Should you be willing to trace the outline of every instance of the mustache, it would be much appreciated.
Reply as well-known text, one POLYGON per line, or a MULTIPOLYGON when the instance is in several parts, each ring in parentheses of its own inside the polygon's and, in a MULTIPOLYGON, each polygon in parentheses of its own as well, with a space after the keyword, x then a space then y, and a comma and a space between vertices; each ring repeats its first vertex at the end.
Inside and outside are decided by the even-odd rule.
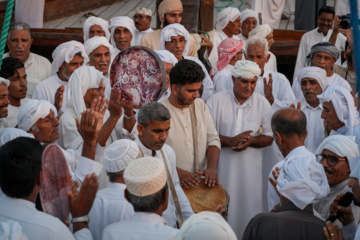
POLYGON ((333 174, 335 172, 331 169, 327 168, 324 167, 324 171, 329 174, 333 174))
POLYGON ((8 106, 8 104, 3 104, 5 105, 1 105, 0 108, 0 109, 5 108, 9 107, 8 106))
POLYGON ((317 94, 312 90, 307 90, 306 89, 305 94, 311 93, 312 94, 317 94))

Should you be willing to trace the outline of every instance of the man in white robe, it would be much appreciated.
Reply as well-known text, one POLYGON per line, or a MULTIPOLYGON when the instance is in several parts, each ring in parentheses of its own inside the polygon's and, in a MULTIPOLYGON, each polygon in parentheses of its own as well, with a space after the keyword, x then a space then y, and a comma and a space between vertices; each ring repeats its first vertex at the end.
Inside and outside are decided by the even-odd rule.
POLYGON ((135 141, 139 146, 145 157, 153 157, 162 161, 162 162, 166 162, 169 172, 168 182, 169 192, 168 205, 167 209, 163 212, 162 216, 167 222, 168 226, 176 228, 178 222, 181 226, 182 222, 186 220, 194 214, 190 204, 184 192, 181 187, 178 175, 176 169, 176 158, 174 150, 169 145, 165 144, 171 121, 172 120, 169 111, 161 103, 155 102, 142 105, 138 114, 138 124, 137 126, 139 134, 138 138, 135 141), (173 195, 170 184, 170 178, 173 183, 174 189, 176 196, 173 195), (176 200, 180 204, 176 207, 176 200))
POLYGON ((33 41, 31 38, 30 27, 26 23, 16 22, 11 24, 10 23, 8 37, 6 42, 9 52, 4 54, 2 58, 10 57, 8 56, 17 58, 24 64, 27 75, 28 85, 27 97, 31 99, 35 87, 38 83, 50 76, 51 69, 51 65, 49 61, 45 58, 39 55, 30 52, 31 45, 33 41))
POLYGON ((178 62, 172 69, 170 73, 170 79, 171 93, 169 97, 161 102, 169 111, 172 118, 170 124, 169 134, 166 143, 172 147, 177 157, 176 164, 180 182, 184 187, 189 188, 197 185, 199 181, 198 176, 201 175, 205 176, 205 183, 209 186, 213 186, 218 183, 217 168, 218 158, 221 146, 219 136, 216 130, 208 108, 203 100, 199 98, 199 90, 205 75, 202 69, 196 62, 186 59, 178 62), (180 143, 179 139, 184 139, 180 143))
POLYGON ((123 175, 126 168, 131 162, 143 155, 140 149, 136 143, 130 140, 122 139, 114 142, 105 150, 104 159, 105 157, 104 167, 109 178, 110 182, 107 187, 98 191, 92 207, 88 217, 92 220, 89 223, 89 228, 93 236, 94 240, 101 240, 102 233, 106 226, 116 222, 128 220, 133 216, 134 212, 133 206, 124 198, 124 191, 126 187, 123 175))
POLYGON ((218 130, 222 146, 219 159, 219 180, 228 192, 231 199, 228 210, 228 221, 230 225, 234 230, 238 238, 241 238, 246 226, 250 219, 263 210, 262 197, 262 153, 261 148, 271 145, 273 139, 270 125, 270 121, 272 110, 268 101, 262 96, 254 92, 257 79, 261 72, 257 64, 253 62, 244 60, 236 62, 235 66, 232 72, 234 85, 233 90, 224 91, 216 94, 207 101, 210 112, 216 128, 218 130), (257 183, 249 185, 249 181, 257 183))
POLYGON ((261 13, 262 24, 269 24, 271 28, 276 29, 278 29, 280 23, 283 10, 285 6, 285 2, 288 0, 270 0, 266 1, 252 0, 251 9, 255 10, 256 12, 261 13))
POLYGON ((100 36, 107 37, 105 38, 109 41, 110 39, 109 22, 101 18, 93 16, 92 16, 85 20, 83 27, 84 37, 83 35, 84 41, 84 43, 89 39, 95 36, 100 36))
POLYGON ((173 239, 178 230, 166 225, 166 220, 161 215, 166 210, 168 203, 168 196, 167 177, 164 163, 162 160, 151 157, 144 157, 131 162, 125 170, 124 173, 124 177, 126 185, 125 193, 125 197, 134 207, 135 213, 130 220, 118 222, 110 225, 106 227, 102 235, 102 239, 107 240, 114 240, 120 238, 138 240, 146 239, 151 240, 162 240, 173 239))
POLYGON ((331 35, 333 34, 332 27, 334 19, 335 14, 334 10, 325 7, 319 10, 319 16, 317 20, 317 24, 319 27, 308 32, 303 35, 301 39, 294 72, 294 79, 296 78, 298 73, 304 67, 308 65, 306 59, 311 50, 312 46, 320 42, 331 42, 341 51, 345 51, 345 44, 346 38, 342 33, 338 34, 335 38, 331 35), (331 37, 335 39, 330 41, 331 37))
POLYGON ((84 62, 88 62, 88 57, 85 51, 83 44, 77 41, 70 41, 61 44, 57 46, 52 55, 53 60, 51 68, 51 76, 40 83, 36 87, 33 94, 33 99, 44 100, 49 102, 54 105, 59 113, 62 113, 66 111, 69 99, 66 93, 68 90, 68 82, 73 72, 78 68, 83 65, 84 62))
POLYGON ((0 73, 0 77, 10 80, 10 84, 8 88, 9 93, 8 98, 10 102, 8 106, 8 116, 3 119, 3 125, 5 128, 10 127, 15 127, 17 124, 17 115, 19 114, 20 106, 25 103, 29 100, 26 96, 27 90, 27 77, 24 65, 21 61, 16 58, 8 57, 3 60, 0 73))
POLYGON ((249 37, 249 33, 258 26, 259 22, 258 13, 250 9, 246 9, 241 12, 241 33, 237 35, 236 35, 239 39, 243 41, 246 46, 246 42, 249 37))
POLYGON ((154 31, 150 26, 152 19, 152 12, 150 9, 139 7, 140 8, 136 8, 133 19, 134 19, 134 21, 136 29, 136 38, 135 45, 137 46, 141 46, 141 43, 144 36, 145 35, 154 31))
POLYGON ((130 18, 126 16, 118 16, 120 17, 115 17, 111 19, 110 24, 110 28, 111 34, 110 41, 111 45, 115 48, 115 51, 112 57, 112 60, 117 56, 119 52, 131 46, 134 46, 136 37, 135 32, 136 28, 135 27, 134 21, 130 18))
POLYGON ((10 81, 4 78, 0 77, 0 130, 2 130, 4 128, 2 119, 7 117, 8 115, 8 106, 10 103, 9 99, 8 98, 9 93, 8 90, 8 86, 10 85, 10 81))

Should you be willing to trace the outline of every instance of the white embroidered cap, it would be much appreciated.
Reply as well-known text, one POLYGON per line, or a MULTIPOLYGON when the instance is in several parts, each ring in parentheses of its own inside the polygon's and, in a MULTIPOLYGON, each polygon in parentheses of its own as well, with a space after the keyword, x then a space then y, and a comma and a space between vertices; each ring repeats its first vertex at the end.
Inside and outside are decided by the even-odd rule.
POLYGON ((144 14, 150 16, 152 16, 152 11, 149 9, 141 7, 137 7, 139 8, 136 8, 135 14, 144 14))
POLYGON ((165 186, 166 182, 166 178, 165 167, 164 163, 160 160, 152 157, 145 157, 134 160, 130 163, 125 170, 124 174, 124 178, 126 185, 127 190, 134 195, 142 197, 150 195, 155 193, 161 190, 165 186))

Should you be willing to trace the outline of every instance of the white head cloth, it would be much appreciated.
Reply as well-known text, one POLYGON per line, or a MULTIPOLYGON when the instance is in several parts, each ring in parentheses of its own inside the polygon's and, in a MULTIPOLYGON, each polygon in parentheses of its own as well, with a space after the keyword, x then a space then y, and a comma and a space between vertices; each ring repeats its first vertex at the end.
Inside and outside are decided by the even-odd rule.
POLYGON ((132 36, 130 47, 135 45, 135 38, 136 38, 135 34, 135 30, 136 28, 133 20, 130 18, 126 16, 118 16, 120 17, 115 17, 111 19, 110 25, 111 37, 110 42, 111 44, 115 49, 116 45, 114 38, 114 33, 116 28, 120 27, 124 27, 128 29, 131 32, 132 36))
POLYGON ((350 169, 351 170, 350 177, 357 178, 360 184, 360 156, 359 156, 355 158, 349 159, 349 163, 350 169))
POLYGON ((54 116, 57 116, 57 111, 54 105, 49 102, 45 100, 40 100, 32 99, 20 107, 19 113, 17 117, 18 128, 23 130, 27 132, 38 120, 46 117, 51 113, 49 112, 53 110, 54 116))
POLYGON ((176 57, 172 53, 167 50, 154 50, 156 54, 160 57, 161 61, 172 64, 174 66, 178 61, 176 57))
POLYGON ((7 220, 9 221, 0 222, 0 239, 3 240, 28 240, 27 236, 22 232, 22 228, 20 224, 17 222, 11 220, 7 220))
POLYGON ((142 197, 150 195, 158 192, 165 186, 166 182, 166 178, 165 167, 163 161, 152 157, 144 157, 135 160, 130 163, 127 167, 124 172, 124 178, 126 185, 127 190, 134 195, 142 197))
POLYGON ((304 209, 308 204, 315 203, 321 199, 327 196, 330 191, 327 178, 325 174, 323 166, 319 163, 313 160, 306 160, 298 156, 294 156, 285 161, 283 166, 280 171, 277 181, 277 189, 279 193, 291 201, 295 205, 300 209, 304 209))
POLYGON ((0 84, 5 84, 8 88, 10 84, 10 81, 2 77, 0 77, 0 84))
POLYGON ((4 129, 0 131, 0 146, 1 146, 12 140, 13 140, 19 137, 25 137, 34 138, 33 134, 27 132, 21 129, 15 128, 4 128, 4 129))
POLYGON ((273 32, 273 29, 269 26, 271 25, 265 24, 261 25, 258 25, 257 27, 250 31, 249 36, 249 38, 253 36, 259 36, 265 38, 271 33, 273 32))
POLYGON ((234 22, 237 18, 241 16, 241 15, 240 11, 236 8, 232 7, 226 7, 228 8, 224 8, 218 15, 215 26, 216 31, 221 31, 226 27, 229 22, 234 22))
POLYGON ((165 42, 169 42, 171 41, 171 37, 175 37, 181 35, 179 36, 184 36, 186 42, 183 54, 183 56, 187 56, 188 53, 190 48, 190 37, 189 33, 185 28, 184 26, 178 23, 173 23, 175 24, 170 24, 164 28, 163 28, 161 32, 161 36, 159 45, 159 49, 162 50, 166 50, 165 46, 165 42))
POLYGON ((68 63, 73 60, 75 54, 80 52, 82 57, 84 58, 84 62, 88 62, 89 60, 84 48, 83 44, 77 41, 72 40, 61 44, 58 46, 56 48, 52 54, 53 62, 52 61, 51 71, 51 75, 53 75, 57 73, 60 67, 64 62, 68 63))
POLYGON ((257 23, 258 24, 259 24, 258 13, 257 13, 254 11, 250 9, 246 9, 242 11, 241 14, 241 22, 242 24, 244 20, 245 22, 245 20, 250 17, 254 17, 256 19, 257 23))
POLYGON ((215 240, 238 240, 234 232, 230 226, 219 213, 206 211, 204 211, 193 215, 188 219, 184 223, 181 227, 178 233, 174 239, 177 240, 196 240, 200 239, 215 240))
POLYGON ((331 102, 333 105, 337 115, 340 121, 344 123, 348 129, 347 130, 346 135, 353 135, 353 127, 360 122, 358 112, 355 106, 354 99, 351 94, 349 90, 339 86, 328 86, 326 90, 321 94, 317 96, 321 103, 327 102, 331 102))
POLYGON ((105 37, 94 36, 94 37, 87 40, 84 45, 86 53, 89 56, 94 50, 100 46, 103 46, 108 48, 111 55, 114 53, 114 48, 105 37))
POLYGON ((147 15, 151 17, 152 16, 152 12, 151 9, 143 8, 144 7, 139 7, 137 8, 136 9, 135 14, 142 14, 147 15))
POLYGON ((339 156, 344 157, 346 157, 348 160, 355 157, 359 156, 358 144, 355 141, 355 136, 354 136, 332 135, 327 137, 326 137, 319 146, 316 151, 316 154, 321 154, 324 149, 326 149, 334 153, 339 156))
POLYGON ((324 92, 328 85, 326 71, 318 67, 310 66, 308 67, 306 67, 302 68, 298 75, 297 79, 299 83, 300 87, 301 85, 301 80, 304 78, 309 78, 316 79, 317 81, 320 85, 322 89, 324 92))
POLYGON ((97 25, 100 26, 105 33, 105 36, 108 41, 110 40, 110 34, 108 21, 105 20, 101 18, 93 16, 92 16, 85 20, 83 27, 84 36, 83 37, 85 42, 89 39, 89 35, 90 29, 93 25, 97 25))
POLYGON ((117 173, 122 171, 126 169, 130 162, 134 160, 138 157, 140 150, 137 144, 133 141, 126 139, 121 139, 114 142, 109 146, 106 149, 104 155, 105 160, 104 163, 104 168, 105 168, 107 172, 113 173, 117 173))
POLYGON ((232 76, 236 77, 234 78, 238 78, 240 77, 246 79, 251 79, 255 77, 255 76, 258 77, 261 73, 261 71, 259 67, 255 62, 247 60, 241 60, 243 61, 238 61, 236 62, 234 67, 232 70, 232 76))
POLYGON ((103 74, 103 73, 97 70, 92 66, 82 66, 75 70, 71 76, 68 83, 69 92, 68 90, 69 98, 68 107, 73 107, 75 111, 77 118, 81 120, 81 113, 87 109, 85 104, 84 97, 88 89, 94 88, 98 88, 102 81, 105 88, 107 82, 107 78, 103 74))

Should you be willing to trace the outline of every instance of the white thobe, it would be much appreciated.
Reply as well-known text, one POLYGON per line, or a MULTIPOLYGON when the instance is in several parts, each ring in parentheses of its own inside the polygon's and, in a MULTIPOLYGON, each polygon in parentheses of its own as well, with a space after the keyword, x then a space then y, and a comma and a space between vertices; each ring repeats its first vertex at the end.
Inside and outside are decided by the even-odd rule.
MULTIPOLYGON (((351 13, 350 6, 350 1, 346 0, 338 0, 336 1, 335 2, 335 15, 345 15, 349 13, 351 13)), ((360 1, 358 0, 357 2, 358 10, 358 15, 360 12, 360 1)))
MULTIPOLYGON (((181 210, 184 220, 185 220, 192 216, 194 213, 188 200, 185 194, 180 185, 180 183, 176 168, 176 158, 175 153, 169 145, 165 144, 162 148, 163 152, 165 156, 171 177, 174 184, 175 190, 177 194, 181 210)), ((176 213, 176 209, 171 191, 170 190, 170 186, 168 183, 169 192, 168 190, 169 195, 168 200, 168 206, 166 210, 162 213, 162 217, 167 221, 168 226, 176 228, 176 224, 177 218, 176 213)), ((154 157, 163 161, 162 155, 160 151, 155 151, 155 156, 152 156, 152 150, 144 146, 138 138, 135 141, 143 151, 145 157, 154 157)))
MULTIPOLYGON (((277 167, 281 169, 285 162, 286 161, 290 159, 296 159, 298 158, 305 163, 305 161, 316 161, 316 159, 315 155, 305 148, 305 146, 301 146, 294 149, 290 152, 288 154, 285 158, 276 164, 272 169, 273 170, 277 169, 275 168, 277 167)), ((275 205, 280 203, 280 198, 272 184, 268 180, 268 195, 267 193, 268 199, 268 207, 271 211, 273 209, 275 205)), ((269 177, 273 178, 272 171, 270 171, 269 176, 269 177)))
MULTIPOLYGON (((261 148, 257 148, 249 147, 245 150, 240 152, 233 151, 231 147, 223 147, 220 153, 218 168, 219 181, 225 188, 229 192, 230 200, 228 211, 228 222, 240 240, 246 227, 251 218, 263 211, 262 200, 262 184, 261 180, 262 174, 262 153, 261 148)), ((242 104, 237 101, 232 90, 227 90, 216 94, 211 98, 207 102, 216 128, 220 135, 231 137, 235 136, 245 131, 252 130, 252 136, 259 136, 259 131, 261 125, 263 128, 263 134, 272 137, 272 133, 270 121, 272 113, 270 103, 261 95, 255 93, 242 104)))
MULTIPOLYGON (((48 59, 45 58, 41 56, 30 52, 28 59, 24 62, 25 69, 27 76, 27 93, 26 97, 31 99, 35 86, 41 81, 49 77, 50 77, 51 71, 51 64, 48 59)), ((11 54, 7 53, 3 55, 3 58, 9 57, 10 55, 11 54)))
POLYGON ((214 84, 214 93, 215 93, 227 90, 233 88, 232 74, 231 71, 235 67, 229 64, 226 67, 216 73, 213 78, 214 84))
POLYGON ((134 213, 133 206, 126 200, 124 196, 124 191, 127 185, 120 183, 110 182, 108 187, 101 190, 97 192, 93 205, 89 214, 90 221, 88 225, 94 239, 95 240, 101 240, 103 230, 110 224, 122 221, 130 220, 134 213))
MULTIPOLYGON (((172 147, 176 155, 176 165, 177 167, 190 172, 195 173, 195 168, 194 149, 190 111, 189 107, 183 108, 178 108, 173 106, 166 98, 162 103, 169 111, 171 115, 170 128, 168 137, 166 143, 172 147)), ((216 130, 208 108, 202 99, 197 98, 194 102, 195 106, 195 112, 197 124, 198 150, 200 171, 205 170, 207 165, 206 153, 209 146, 215 146, 221 149, 221 146, 219 136, 216 130)))
POLYGON ((262 24, 269 24, 272 29, 278 29, 281 19, 282 14, 285 4, 286 0, 268 0, 266 1, 261 1, 262 7, 261 18, 262 16, 262 24))
POLYGON ((243 45, 242 49, 245 49, 246 45, 247 38, 245 38, 242 34, 241 32, 240 34, 236 35, 240 40, 242 40, 244 45, 243 45))
POLYGON ((8 116, 5 118, 3 118, 3 124, 4 128, 10 128, 8 127, 14 128, 17 124, 17 117, 19 113, 20 109, 20 107, 30 100, 29 98, 23 98, 25 99, 21 99, 19 107, 15 106, 12 106, 10 103, 8 106, 8 116))
POLYGON ((270 56, 269 61, 265 64, 264 69, 267 70, 275 72, 277 72, 277 61, 276 57, 273 53, 269 51, 270 56))
POLYGON ((149 28, 149 29, 142 31, 140 31, 136 29, 135 32, 136 39, 135 42, 135 46, 141 46, 141 43, 144 36, 145 35, 154 31, 152 28, 149 28))
POLYGON ((119 238, 123 239, 140 240, 172 240, 179 230, 173 228, 166 225, 166 220, 154 213, 139 212, 135 212, 131 220, 119 222, 112 224, 105 228, 102 237, 103 240, 118 240, 119 238))
POLYGON ((73 235, 63 222, 62 222, 57 218, 43 212, 39 211, 35 208, 35 203, 23 199, 6 197, 8 196, 4 195, 0 197, 0 222, 5 221, 11 220, 16 221, 21 225, 22 231, 27 237, 29 239, 64 240, 64 239, 68 240, 79 239, 90 240, 92 239, 91 232, 86 228, 82 229, 78 231, 73 235))
POLYGON ((169 97, 171 93, 171 89, 169 85, 168 89, 165 90, 162 94, 158 101, 159 102, 161 102, 165 99, 169 97))
MULTIPOLYGON (((355 141, 358 145, 359 150, 360 152, 360 118, 358 118, 355 123, 355 126, 353 128, 353 134, 350 136, 355 136, 355 141)), ((331 131, 329 135, 343 135, 345 136, 347 132, 348 129, 345 124, 344 126, 343 126, 335 131, 333 130, 331 131)))
POLYGON ((198 58, 189 56, 184 56, 184 59, 192 60, 201 66, 204 73, 205 74, 205 78, 203 80, 203 92, 201 98, 206 102, 207 99, 213 95, 214 91, 214 86, 212 81, 209 75, 207 70, 200 60, 198 58))
MULTIPOLYGON (((306 58, 307 56, 311 51, 311 47, 316 44, 323 41, 328 42, 332 34, 332 30, 330 29, 325 37, 322 33, 318 32, 318 28, 316 28, 304 34, 301 39, 298 53, 296 61, 296 67, 295 65, 294 75, 293 79, 295 79, 302 68, 307 66, 306 62, 306 58)), ((347 39, 346 38, 343 34, 339 33, 336 40, 335 46, 341 51, 345 51, 345 43, 347 39)))
POLYGON ((64 88, 62 106, 60 110, 61 112, 65 112, 67 108, 69 95, 67 92, 68 92, 68 82, 64 81, 63 81, 59 78, 57 74, 55 74, 39 83, 35 88, 33 94, 33 99, 44 100, 48 100, 51 104, 55 105, 55 96, 56 92, 60 86, 64 86, 64 88))
MULTIPOLYGON (((328 85, 338 86, 343 87, 349 90, 350 91, 352 91, 352 89, 348 81, 347 81, 337 74, 335 73, 333 73, 333 75, 329 77, 326 78, 328 83, 328 85)), ((301 89, 301 85, 300 85, 298 80, 297 77, 296 77, 293 82, 292 89, 296 98, 299 99, 304 98, 303 93, 301 89)))

